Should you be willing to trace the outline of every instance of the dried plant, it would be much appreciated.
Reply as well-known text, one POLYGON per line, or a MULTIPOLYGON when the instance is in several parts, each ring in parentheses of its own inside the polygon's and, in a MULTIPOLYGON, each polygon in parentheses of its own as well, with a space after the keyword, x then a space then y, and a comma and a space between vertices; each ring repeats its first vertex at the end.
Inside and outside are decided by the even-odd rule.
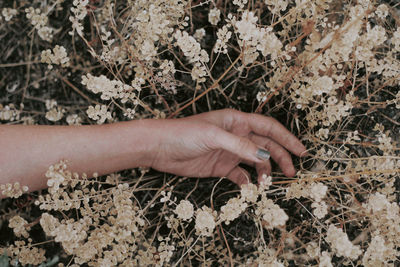
POLYGON ((112 122, 145 118, 173 118, 221 108, 232 108, 269 115, 278 119, 308 145, 310 157, 296 160, 298 171, 295 178, 284 178, 278 169, 259 186, 250 183, 239 190, 224 179, 192 179, 157 173, 143 169, 102 176, 70 173, 67 161, 53 164, 47 172, 49 190, 19 197, 28 189, 18 184, 1 185, 2 195, 21 199, 2 200, 1 221, 12 230, 12 237, 0 242, 0 252, 14 265, 54 264, 54 255, 60 258, 59 266, 198 266, 398 266, 400 253, 400 181, 400 121, 400 5, 395 1, 354 0, 344 3, 330 0, 202 1, 171 0, 103 1, 92 0, 74 1, 51 0, 46 2, 32 1, 2 2, 0 17, 1 52, 0 57, 0 121, 9 124, 55 124, 74 125, 112 122), (49 249, 58 244, 58 251, 49 249))

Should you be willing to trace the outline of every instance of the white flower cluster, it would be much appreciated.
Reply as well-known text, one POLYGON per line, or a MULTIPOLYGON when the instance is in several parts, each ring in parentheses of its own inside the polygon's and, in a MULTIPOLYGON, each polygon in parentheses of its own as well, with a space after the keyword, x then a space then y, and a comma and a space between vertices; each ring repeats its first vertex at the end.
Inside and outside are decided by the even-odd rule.
POLYGON ((214 9, 210 9, 208 16, 208 21, 213 25, 217 25, 220 20, 220 10, 217 8, 212 8, 214 9))
POLYGON ((12 17, 17 15, 18 14, 18 10, 17 9, 9 8, 3 8, 1 14, 4 18, 6 22, 10 21, 12 18, 12 17))
POLYGON ((39 195, 38 199, 33 203, 36 205, 42 210, 59 210, 66 211, 72 208, 79 209, 81 204, 82 200, 88 200, 88 198, 83 198, 83 190, 76 190, 69 194, 65 190, 66 187, 74 188, 78 183, 85 184, 87 181, 87 177, 84 173, 80 178, 77 173, 73 173, 69 172, 66 168, 66 161, 60 161, 59 163, 52 165, 46 173, 46 177, 48 178, 48 184, 50 184, 49 190, 49 194, 45 195, 39 195))
POLYGON ((376 8, 375 13, 378 17, 378 18, 383 19, 384 19, 388 16, 389 12, 389 9, 387 5, 383 4, 380 5, 376 8))
MULTIPOLYGON (((74 250, 79 249, 80 244, 87 236, 86 232, 91 222, 85 222, 85 218, 75 222, 72 218, 68 220, 63 223, 61 223, 55 218, 51 215, 47 213, 43 213, 41 218, 40 223, 42 227, 45 231, 46 235, 55 237, 55 242, 61 242, 66 252, 70 254, 74 252, 74 250), (50 221, 53 225, 48 225, 50 221)), ((86 220, 92 220, 87 217, 86 220)))
POLYGON ((396 108, 396 109, 400 109, 400 91, 398 91, 397 94, 396 94, 394 99, 388 100, 386 102, 387 106, 388 105, 394 104, 396 108))
POLYGON ((8 121, 12 121, 19 120, 20 118, 20 114, 21 112, 16 108, 14 104, 11 103, 11 104, 3 106, 4 105, 0 104, 0 120, 8 121))
POLYGON ((389 202, 386 196, 381 193, 377 192, 369 197, 368 203, 362 205, 369 212, 375 214, 381 214, 382 219, 393 220, 399 220, 400 218, 400 208, 398 204, 394 202, 389 202))
MULTIPOLYGON (((82 84, 86 86, 88 90, 92 91, 94 93, 101 93, 101 99, 106 100, 115 99, 119 99, 122 104, 126 103, 129 101, 135 106, 132 108, 127 108, 123 109, 125 116, 131 119, 133 119, 136 112, 136 108, 140 103, 139 99, 135 91, 140 92, 141 90, 141 86, 145 83, 144 79, 136 77, 131 83, 131 85, 127 85, 119 80, 109 80, 106 76, 102 75, 97 77, 92 75, 90 73, 82 76, 82 84)), ((106 119, 111 119, 111 113, 107 111, 107 107, 104 105, 96 105, 95 107, 89 106, 87 112, 90 118, 97 120, 99 124, 103 124, 106 119)), ((174 71, 173 66, 168 65, 163 67, 168 71, 174 71)))
POLYGON ((46 41, 51 42, 53 38, 53 33, 54 29, 51 27, 47 26, 48 20, 48 18, 46 14, 42 13, 40 9, 35 9, 32 7, 30 7, 25 9, 26 16, 37 31, 40 38, 46 41))
MULTIPOLYGON (((160 198, 160 202, 162 203, 166 202, 170 205, 172 205, 172 202, 176 201, 176 199, 174 199, 174 201, 171 200, 172 195, 171 191, 170 191, 167 192, 163 190, 164 191, 160 191, 162 192, 160 193, 162 197, 160 198)), ((172 190, 174 188, 170 189, 172 190)))
POLYGON ((313 214, 319 219, 321 219, 327 215, 328 211, 328 207, 325 201, 322 201, 325 197, 328 190, 327 186, 319 182, 317 183, 313 182, 307 184, 303 182, 296 183, 292 183, 286 190, 286 198, 288 199, 305 197, 310 197, 314 202, 310 205, 313 209, 313 214))
POLYGON ((48 179, 47 182, 47 186, 49 186, 49 191, 50 193, 54 193, 59 190, 61 184, 62 185, 66 185, 69 177, 71 177, 71 173, 67 170, 67 164, 65 161, 61 161, 61 162, 50 166, 45 175, 48 179))
POLYGON ((166 265, 169 263, 175 249, 175 246, 168 243, 171 241, 169 237, 164 238, 160 237, 157 240, 161 242, 160 243, 157 249, 158 256, 159 258, 155 266, 157 267, 161 267, 166 265))
POLYGON ((138 231, 138 226, 144 226, 145 222, 138 207, 135 206, 130 198, 131 192, 128 183, 123 183, 125 184, 120 184, 112 190, 113 194, 113 203, 117 211, 116 221, 120 227, 127 229, 128 233, 122 233, 125 235, 134 233, 138 231))
POLYGON ((362 262, 363 266, 367 267, 384 266, 390 266, 390 261, 396 261, 400 255, 400 253, 394 249, 393 243, 384 241, 386 240, 380 235, 376 235, 372 238, 368 248, 363 255, 362 262))
POLYGON ((359 137, 359 133, 356 129, 354 132, 349 132, 347 133, 347 137, 345 141, 347 143, 352 145, 357 144, 355 143, 361 141, 361 138, 359 137))
POLYGON ((326 194, 328 187, 325 185, 319 182, 318 183, 314 183, 310 184, 310 197, 314 199, 317 202, 321 202, 322 200, 326 195, 326 194))
POLYGON ((82 123, 82 118, 77 114, 71 114, 66 117, 66 121, 68 124, 69 125, 81 125, 82 123))
POLYGON ((320 201, 322 202, 313 202, 311 205, 311 206, 313 209, 313 213, 318 219, 322 219, 323 218, 327 215, 328 211, 328 207, 325 201, 320 201))
POLYGON ((362 24, 362 20, 366 13, 366 7, 362 7, 361 5, 357 5, 350 8, 350 20, 342 27, 344 31, 339 41, 332 44, 332 48, 327 51, 327 55, 332 59, 337 62, 338 62, 341 57, 345 61, 349 60, 350 55, 353 51, 352 50, 357 41, 360 36, 359 33, 361 29, 362 24), (331 53, 338 53, 336 57, 331 53))
POLYGON ((289 218, 283 209, 282 209, 270 199, 267 199, 263 196, 260 202, 259 201, 255 211, 255 215, 259 216, 262 218, 264 227, 267 229, 272 229, 276 227, 279 227, 284 226, 289 218))
POLYGON ((321 183, 312 183, 309 190, 310 192, 310 197, 316 202, 313 202, 311 206, 313 209, 313 214, 319 219, 321 219, 326 216, 328 207, 325 201, 321 201, 326 195, 326 194, 328 187, 325 185, 321 183))
POLYGON ((87 111, 88 117, 96 121, 97 121, 98 124, 103 124, 107 119, 110 120, 112 119, 111 111, 110 113, 106 105, 100 105, 98 104, 94 106, 96 107, 90 106, 89 106, 87 111))
MULTIPOLYGON (((292 98, 297 104, 297 108, 310 110, 307 116, 308 126, 312 128, 322 123, 324 126, 328 127, 345 117, 349 115, 354 103, 356 102, 353 92, 350 88, 351 84, 346 80, 346 76, 342 75, 343 69, 352 67, 348 63, 350 56, 356 56, 361 67, 366 66, 369 72, 387 73, 388 76, 395 75, 395 67, 389 67, 396 63, 384 64, 383 60, 379 60, 375 58, 377 47, 383 46, 387 39, 387 35, 384 28, 378 25, 373 27, 368 24, 363 28, 363 19, 368 13, 369 4, 358 4, 349 8, 349 21, 340 27, 338 25, 334 26, 327 18, 321 18, 322 22, 331 26, 325 27, 324 32, 320 32, 318 28, 314 28, 306 41, 307 45, 303 54, 298 57, 314 57, 313 61, 307 65, 307 72, 303 72, 295 77, 298 82, 293 85, 292 98), (345 93, 345 100, 338 99, 338 90, 345 93), (323 106, 323 110, 316 109, 323 106)), ((379 8, 384 13, 385 6, 379 8)))
POLYGON ((390 155, 393 150, 393 143, 392 138, 388 136, 389 132, 385 133, 381 132, 377 134, 378 140, 379 143, 378 148, 384 152, 384 155, 390 155))
POLYGON ((190 36, 187 32, 178 30, 174 33, 174 37, 176 40, 176 45, 183 51, 184 55, 188 58, 190 63, 193 63, 194 67, 193 67, 191 75, 193 80, 201 82, 205 81, 205 77, 207 74, 205 63, 209 62, 209 57, 206 51, 202 49, 200 45, 194 37, 190 36))
POLYGON ((268 97, 268 93, 264 91, 259 91, 256 96, 257 101, 260 103, 264 102, 267 98, 268 97))
POLYGON ((251 259, 246 262, 246 266, 271 267, 283 267, 285 266, 282 262, 277 259, 277 253, 275 249, 268 247, 259 246, 255 254, 257 256, 254 260, 252 259, 251 259))
MULTIPOLYGON (((7 248, 8 254, 10 256, 14 255, 19 260, 10 262, 10 264, 14 263, 13 266, 16 266, 20 264, 23 266, 33 265, 34 266, 38 266, 46 260, 45 254, 46 252, 44 249, 33 246, 30 239, 28 239, 28 243, 22 240, 18 241, 18 240, 14 242, 14 245, 12 245, 7 248)), ((5 266, 9 266, 8 259, 5 266)))
MULTIPOLYGON (((321 105, 324 109, 320 111, 311 112, 306 115, 306 119, 309 123, 309 127, 314 128, 312 127, 318 126, 320 121, 324 127, 332 126, 332 125, 339 121, 344 117, 348 116, 352 110, 353 106, 351 101, 347 101, 339 100, 335 96, 331 96, 327 98, 329 99, 321 98, 321 105)), ((301 104, 297 108, 302 108, 307 107, 301 104)), ((352 98, 350 92, 346 97, 348 98, 352 98)))
POLYGON ((45 196, 41 195, 37 201, 41 209, 56 210, 65 210, 60 205, 63 201, 69 203, 68 211, 72 208, 79 209, 81 217, 77 219, 67 218, 60 220, 48 213, 43 213, 40 220, 40 224, 47 236, 54 237, 55 242, 60 242, 65 252, 69 255, 73 255, 75 266, 80 266, 86 263, 92 266, 115 266, 119 265, 128 266, 145 266, 156 262, 169 261, 174 249, 169 238, 159 238, 160 243, 158 247, 152 246, 144 236, 143 226, 147 224, 142 211, 132 199, 132 188, 126 183, 121 183, 115 175, 106 181, 114 186, 109 188, 106 195, 101 194, 97 191, 88 187, 91 182, 96 182, 96 174, 94 174, 95 179, 91 181, 87 180, 84 174, 80 180, 78 175, 65 169, 65 164, 61 162, 50 169, 55 184, 60 184, 60 191, 49 190, 50 194, 45 196), (75 190, 69 193, 62 190, 67 189, 66 182, 75 190), (80 188, 74 188, 79 182, 80 188), (82 206, 74 204, 82 202, 82 206), (138 251, 139 246, 145 246, 138 251), (59 173, 63 178, 57 177, 59 173), (147 251, 149 255, 144 255, 147 251))
POLYGON ((316 133, 315 135, 322 140, 327 140, 329 136, 329 128, 320 128, 316 133))
POLYGON ((90 230, 91 226, 96 223, 91 216, 93 212, 88 205, 88 199, 85 205, 86 209, 82 208, 83 216, 80 220, 71 219, 59 220, 47 213, 43 213, 40 223, 46 234, 55 238, 55 241, 61 243, 66 253, 75 256, 74 260, 76 264, 81 264, 92 261, 97 263, 101 262, 110 265, 115 266, 119 262, 126 258, 121 252, 134 244, 136 235, 140 236, 139 227, 143 226, 145 222, 139 210, 130 199, 131 193, 127 184, 121 184, 111 189, 111 202, 103 203, 108 211, 104 211, 103 216, 107 216, 107 223, 98 226, 94 229, 90 230), (109 246, 113 247, 112 252, 106 251, 109 246), (102 235, 101 239, 97 238, 102 235))
POLYGON ((232 198, 228 200, 228 201, 225 205, 221 207, 220 220, 224 222, 228 225, 229 223, 239 217, 239 215, 243 213, 246 209, 248 205, 247 204, 244 200, 243 198, 232 198))
POLYGON ((14 215, 9 221, 9 227, 13 229, 14 234, 18 237, 24 236, 22 237, 28 238, 29 236, 29 235, 28 231, 31 229, 27 221, 18 215, 14 215))
POLYGON ((285 11, 288 5, 288 0, 265 0, 265 4, 266 3, 269 10, 274 14, 278 14, 282 11, 285 11))
POLYGON ((215 211, 213 212, 209 207, 203 206, 202 208, 197 210, 196 213, 195 227, 196 231, 197 234, 205 236, 212 236, 214 230, 216 226, 216 222, 215 219, 216 215, 217 215, 215 211))
POLYGON ((352 244, 348 238, 347 234, 345 233, 340 229, 336 227, 332 224, 330 224, 327 233, 326 237, 326 241, 330 244, 332 249, 338 257, 346 257, 354 260, 358 258, 361 254, 362 252, 359 246, 356 246, 352 244))
POLYGON ((60 120, 63 118, 65 111, 66 110, 59 106, 58 106, 56 101, 54 100, 46 100, 46 107, 47 111, 45 117, 50 121, 51 121, 55 122, 60 120))
MULTIPOLYGON (((315 78, 307 78, 303 79, 307 82, 307 85, 303 86, 297 91, 295 91, 293 99, 297 104, 297 108, 300 109, 305 107, 311 102, 315 101, 315 98, 324 94, 331 95, 335 93, 335 90, 339 88, 339 84, 335 84, 332 78, 327 76, 318 76, 315 78)), ((330 96, 327 102, 328 104, 332 103, 332 106, 336 104, 338 100, 334 96, 330 96)), ((320 101, 324 102, 326 101, 323 96, 320 101)), ((323 105, 325 104, 321 103, 323 105)))
POLYGON ((229 28, 225 25, 217 31, 217 40, 213 50, 216 53, 220 53, 227 54, 228 50, 227 49, 227 43, 231 37, 232 36, 232 32, 227 29, 229 28))
POLYGON ((313 259, 314 259, 320 255, 320 249, 319 244, 318 244, 314 241, 310 241, 306 246, 306 252, 309 257, 313 259))
POLYGON ((203 39, 206 34, 206 33, 204 28, 201 28, 196 30, 194 35, 192 36, 199 42, 203 39))
POLYGON ((320 256, 319 259, 319 263, 318 267, 333 267, 331 260, 331 256, 330 256, 329 252, 325 251, 323 251, 320 256))
POLYGON ((243 213, 249 205, 255 205, 255 215, 260 217, 263 221, 263 225, 268 229, 272 229, 275 227, 283 226, 289 218, 284 211, 270 199, 267 198, 266 194, 267 190, 271 184, 271 177, 265 177, 263 182, 258 187, 255 185, 250 183, 242 186, 241 193, 239 197, 229 199, 227 203, 221 207, 221 212, 219 216, 219 222, 224 222, 227 224, 239 217, 239 215, 243 213), (257 199, 261 196, 260 200, 257 199))
POLYGON ((385 29, 381 26, 378 25, 371 28, 371 25, 368 23, 366 28, 367 30, 366 34, 362 35, 360 38, 359 43, 356 48, 355 55, 358 60, 366 62, 368 66, 374 63, 373 57, 374 59, 374 54, 373 49, 381 45, 385 42, 387 38, 385 29))
POLYGON ((233 0, 233 1, 232 3, 240 8, 238 9, 241 10, 245 7, 244 6, 248 3, 248 0, 233 0))
POLYGON ((258 189, 256 185, 251 183, 250 183, 243 185, 241 189, 241 198, 250 203, 254 203, 258 201, 257 200, 259 195, 258 189))
POLYGON ((258 21, 258 17, 255 16, 253 12, 247 10, 244 11, 240 20, 238 20, 230 14, 228 17, 234 27, 235 31, 239 36, 238 44, 242 47, 244 47, 244 64, 247 65, 252 63, 256 60, 259 55, 258 51, 260 51, 264 57, 270 55, 272 59, 277 59, 278 55, 282 55, 286 54, 282 50, 283 46, 281 42, 272 31, 272 28, 262 28, 257 26, 256 23, 258 21))
POLYGON ((189 220, 193 217, 194 211, 193 205, 192 205, 190 201, 185 200, 181 200, 179 204, 176 206, 175 211, 179 219, 185 220, 189 220))
POLYGON ((9 197, 16 198, 20 197, 21 195, 29 190, 27 186, 21 186, 19 182, 15 182, 14 184, 9 183, 0 185, 1 194, 5 197, 9 197))
POLYGON ((87 15, 87 11, 86 7, 90 1, 86 0, 74 0, 73 3, 74 7, 71 7, 71 11, 73 15, 70 16, 69 19, 72 23, 72 31, 69 32, 70 35, 73 35, 75 31, 77 32, 79 36, 83 36, 82 32, 84 28, 81 22, 86 16, 87 15))
POLYGON ((152 61, 156 59, 158 44, 165 45, 172 42, 171 35, 174 31, 174 27, 180 25, 187 26, 186 17, 183 21, 182 18, 185 13, 186 1, 166 0, 156 0, 154 1, 135 1, 132 7, 131 19, 127 23, 131 31, 129 33, 126 39, 132 39, 135 48, 134 54, 141 60, 148 61, 150 65, 152 61))
POLYGON ((168 74, 172 75, 175 74, 176 70, 175 71, 175 66, 173 62, 169 60, 163 60, 160 66, 161 72, 164 75, 168 75, 168 74))
MULTIPOLYGON (((216 212, 205 206, 199 209, 195 212, 192 204, 186 200, 181 200, 179 204, 175 208, 174 212, 177 216, 177 219, 172 216, 167 216, 168 226, 170 228, 176 228, 179 224, 179 220, 190 221, 195 213, 195 226, 197 234, 207 236, 211 236, 216 226, 222 223, 228 224, 237 218, 247 209, 249 205, 256 205, 256 215, 261 217, 263 220, 263 224, 268 229, 284 225, 288 218, 284 211, 274 204, 272 200, 266 198, 266 191, 269 187, 271 183, 271 177, 266 177, 264 182, 258 187, 253 184, 247 184, 242 186, 241 195, 234 198, 230 198, 226 204, 222 206, 219 213, 216 212), (257 201, 260 195, 262 194, 261 201, 257 201)), ((170 191, 168 192, 162 191, 160 202, 166 202, 170 205, 174 204, 177 199, 171 200, 172 195, 170 191)))
POLYGON ((106 76, 102 75, 98 77, 94 76, 89 73, 89 74, 82 76, 82 84, 86 86, 88 90, 92 91, 94 93, 101 93, 100 98, 104 100, 109 100, 113 98, 120 98, 122 103, 126 103, 128 100, 132 100, 136 99, 136 95, 134 91, 135 88, 129 85, 125 84, 119 80, 109 80, 106 76))
POLYGON ((151 78, 152 81, 161 85, 161 87, 175 94, 177 93, 176 88, 176 82, 174 78, 174 75, 176 71, 175 66, 173 62, 169 60, 165 60, 161 62, 158 73, 151 78))
POLYGON ((47 63, 49 69, 52 69, 53 67, 51 64, 61 65, 63 67, 68 67, 70 64, 70 60, 67 54, 66 49, 62 46, 57 45, 51 50, 49 49, 42 51, 41 56, 41 62, 43 63, 47 63))
POLYGON ((300 179, 297 182, 291 183, 289 187, 286 188, 286 193, 285 195, 286 199, 292 199, 296 198, 307 197, 309 196, 309 192, 308 187, 306 183, 300 179))

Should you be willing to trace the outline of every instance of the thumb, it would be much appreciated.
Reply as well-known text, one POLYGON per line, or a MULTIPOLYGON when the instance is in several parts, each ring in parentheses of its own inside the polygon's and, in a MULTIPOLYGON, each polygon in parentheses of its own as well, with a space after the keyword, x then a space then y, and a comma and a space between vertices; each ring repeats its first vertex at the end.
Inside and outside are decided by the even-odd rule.
POLYGON ((270 157, 270 153, 266 150, 260 147, 254 143, 249 139, 245 137, 238 136, 224 130, 216 126, 215 131, 214 140, 212 140, 216 147, 216 148, 223 149, 232 153, 243 159, 256 163, 262 163, 267 161, 270 157))

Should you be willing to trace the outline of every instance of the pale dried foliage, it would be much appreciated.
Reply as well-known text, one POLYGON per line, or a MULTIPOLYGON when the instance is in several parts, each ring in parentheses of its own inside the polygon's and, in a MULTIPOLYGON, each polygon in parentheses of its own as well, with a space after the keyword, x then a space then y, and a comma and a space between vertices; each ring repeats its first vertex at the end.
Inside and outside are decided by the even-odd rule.
MULTIPOLYGON (((163 182, 146 174, 146 170, 130 175, 113 174, 106 177, 71 173, 65 161, 52 165, 46 174, 49 189, 47 194, 39 194, 35 203, 43 212, 40 218, 3 213, 18 240, 4 249, 13 260, 22 264, 39 264, 47 259, 41 243, 34 244, 28 234, 32 226, 39 224, 50 241, 61 244, 70 264, 96 266, 189 266, 193 265, 278 266, 357 266, 397 266, 400 246, 399 176, 400 170, 399 137, 400 91, 400 6, 389 1, 348 1, 346 6, 330 0, 304 1, 271 0, 261 1, 205 1, 195 6, 193 1, 178 0, 128 1, 123 3, 74 0, 71 7, 60 1, 50 1, 47 6, 32 3, 28 6, 1 7, 1 31, 24 18, 31 29, 30 41, 42 49, 28 60, 46 63, 42 69, 29 65, 30 70, 43 74, 51 85, 58 81, 78 94, 75 103, 55 99, 54 94, 44 91, 40 97, 34 97, 14 84, 7 85, 7 93, 23 92, 23 97, 37 101, 44 107, 39 113, 25 108, 23 104, 4 101, 0 106, 0 121, 7 123, 41 124, 45 122, 73 125, 110 122, 143 118, 169 118, 191 114, 185 111, 190 106, 193 112, 226 106, 253 106, 252 111, 279 114, 283 108, 287 127, 296 132, 307 145, 311 156, 298 162, 299 171, 294 179, 284 178, 278 173, 265 178, 260 187, 252 184, 242 187, 240 192, 227 192, 217 179, 211 192, 209 182, 172 178, 163 182), (60 34, 49 18, 53 15, 61 14, 64 6, 71 8, 67 19, 71 22, 62 43, 56 39, 60 34), (202 187, 211 193, 195 197, 202 187), (391 115, 385 115, 384 109, 390 110, 391 115), (195 25, 201 17, 203 25, 195 25), (205 94, 207 100, 199 104, 205 94)), ((17 184, 1 185, 2 195, 17 197, 28 189, 17 184)), ((35 81, 29 90, 39 90, 42 80, 35 81)))

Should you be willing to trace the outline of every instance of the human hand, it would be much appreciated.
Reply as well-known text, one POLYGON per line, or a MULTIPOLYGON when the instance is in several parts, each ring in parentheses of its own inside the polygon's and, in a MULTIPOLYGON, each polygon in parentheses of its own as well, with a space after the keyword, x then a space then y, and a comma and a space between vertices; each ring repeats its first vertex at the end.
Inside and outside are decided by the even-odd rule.
POLYGON ((155 143, 151 151, 152 155, 149 166, 160 171, 172 173, 183 176, 200 177, 226 177, 240 186, 250 181, 250 177, 247 171, 237 165, 242 162, 256 167, 258 175, 258 182, 261 182, 262 174, 270 174, 271 170, 270 161, 257 157, 257 150, 261 148, 269 151, 273 160, 278 164, 286 176, 295 176, 295 170, 288 150, 299 156, 305 155, 306 149, 301 142, 275 119, 257 114, 251 114, 229 109, 214 111, 179 119, 154 120, 155 143))

